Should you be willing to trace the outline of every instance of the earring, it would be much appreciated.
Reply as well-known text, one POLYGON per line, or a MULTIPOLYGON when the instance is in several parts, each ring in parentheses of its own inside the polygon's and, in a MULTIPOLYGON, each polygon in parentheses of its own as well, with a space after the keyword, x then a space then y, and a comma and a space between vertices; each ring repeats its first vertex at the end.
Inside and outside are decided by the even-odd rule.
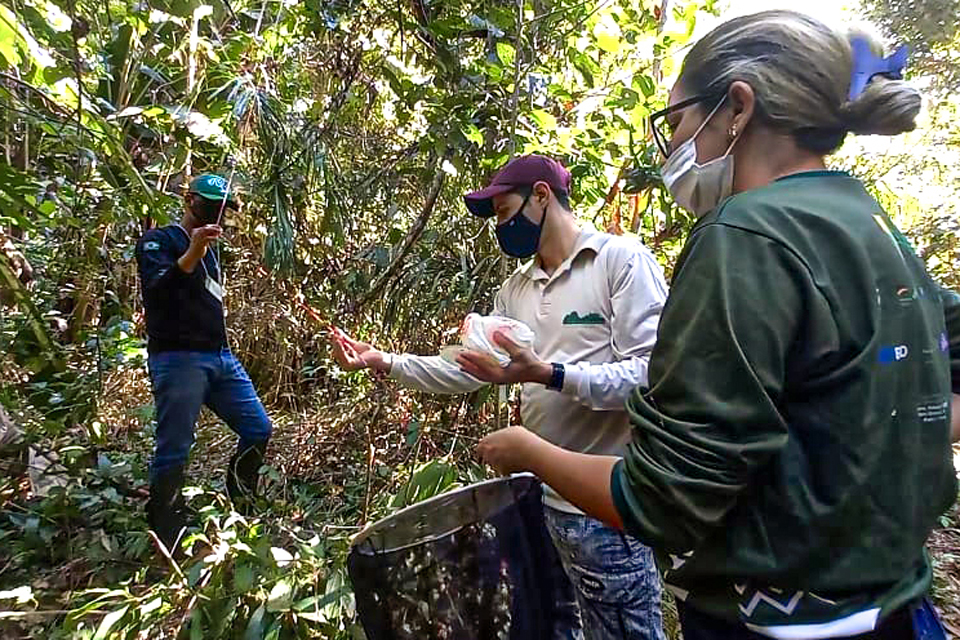
POLYGON ((731 138, 736 138, 737 136, 737 128, 735 124, 730 126, 730 128, 728 132, 728 136, 731 138))

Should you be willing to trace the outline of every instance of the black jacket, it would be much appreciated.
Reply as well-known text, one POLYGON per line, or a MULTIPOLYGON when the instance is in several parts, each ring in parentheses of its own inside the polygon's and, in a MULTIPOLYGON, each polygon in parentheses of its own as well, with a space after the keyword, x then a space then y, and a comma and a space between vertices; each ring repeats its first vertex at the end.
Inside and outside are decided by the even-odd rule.
POLYGON ((176 262, 189 248, 189 238, 186 231, 177 224, 148 231, 137 243, 136 256, 142 288, 148 336, 148 351, 152 353, 177 350, 202 351, 217 351, 227 346, 222 299, 220 292, 220 270, 213 251, 209 250, 191 274, 185 273, 176 262))

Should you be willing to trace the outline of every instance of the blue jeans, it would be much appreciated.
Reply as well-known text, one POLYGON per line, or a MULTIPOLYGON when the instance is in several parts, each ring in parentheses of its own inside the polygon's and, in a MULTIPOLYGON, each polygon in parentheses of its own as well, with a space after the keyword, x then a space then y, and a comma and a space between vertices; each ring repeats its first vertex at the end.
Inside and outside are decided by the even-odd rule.
POLYGON ((185 465, 194 439, 194 428, 201 406, 205 404, 235 432, 240 436, 240 447, 245 448, 268 439, 272 430, 270 421, 245 370, 229 350, 225 348, 217 352, 181 351, 167 351, 148 355, 148 366, 156 408, 156 448, 150 471, 152 479, 168 469, 185 465))
POLYGON ((547 526, 559 554, 564 570, 573 586, 576 601, 561 604, 561 612, 570 607, 579 608, 583 631, 572 630, 564 636, 572 639, 601 640, 664 640, 661 609, 661 582, 652 551, 634 539, 587 516, 568 513, 544 506, 547 526))

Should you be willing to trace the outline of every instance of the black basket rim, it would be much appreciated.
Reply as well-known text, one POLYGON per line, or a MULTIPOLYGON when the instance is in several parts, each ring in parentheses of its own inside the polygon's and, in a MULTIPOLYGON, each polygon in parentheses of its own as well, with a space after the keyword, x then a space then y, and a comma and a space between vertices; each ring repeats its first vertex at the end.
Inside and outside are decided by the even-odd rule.
POLYGON ((440 502, 449 500, 451 496, 476 490, 483 487, 503 483, 512 484, 531 481, 539 482, 534 474, 527 472, 522 472, 478 482, 442 493, 422 501, 403 508, 367 526, 361 531, 355 534, 351 540, 351 548, 356 549, 380 529, 390 524, 393 520, 402 518, 415 511, 430 508, 440 502))

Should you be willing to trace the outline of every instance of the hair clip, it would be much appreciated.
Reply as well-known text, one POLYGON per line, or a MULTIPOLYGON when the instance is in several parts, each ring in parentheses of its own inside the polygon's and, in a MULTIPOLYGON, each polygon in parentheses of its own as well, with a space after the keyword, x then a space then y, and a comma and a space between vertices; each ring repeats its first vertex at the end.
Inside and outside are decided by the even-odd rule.
POLYGON ((869 43, 865 38, 857 37, 850 41, 853 60, 851 82, 848 96, 848 100, 853 101, 862 93, 869 82, 875 75, 883 75, 892 79, 902 79, 909 52, 908 46, 904 45, 898 48, 893 54, 884 58, 873 53, 869 43))

